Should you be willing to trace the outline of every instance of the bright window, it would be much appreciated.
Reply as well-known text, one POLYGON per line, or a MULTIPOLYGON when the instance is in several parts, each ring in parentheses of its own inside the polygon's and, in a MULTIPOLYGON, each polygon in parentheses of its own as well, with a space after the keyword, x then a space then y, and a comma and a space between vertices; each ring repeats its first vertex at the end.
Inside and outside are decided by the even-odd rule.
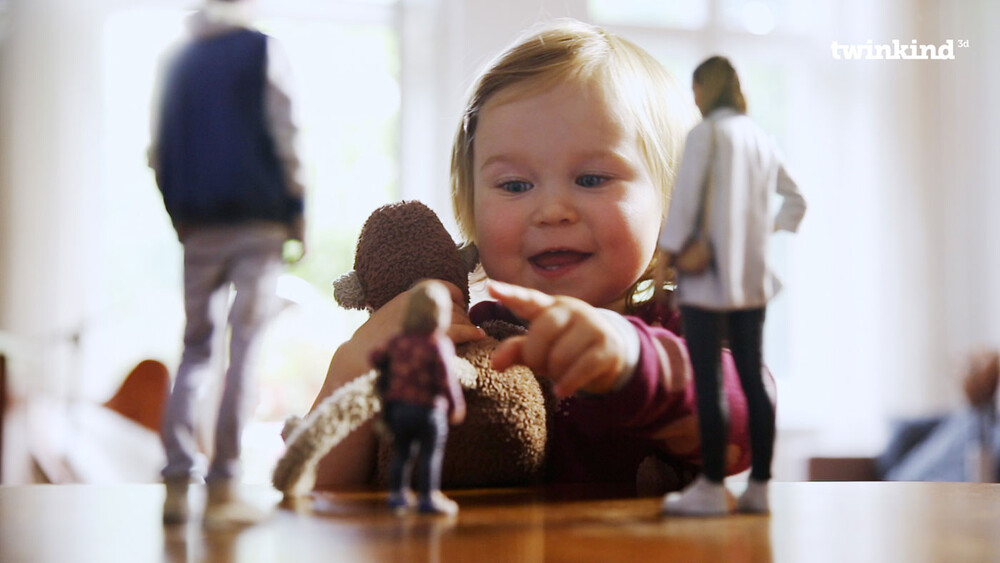
POLYGON ((588 8, 592 19, 597 23, 675 28, 698 29, 707 24, 709 16, 709 6, 707 0, 697 0, 686 2, 665 2, 661 0, 588 0, 588 8))

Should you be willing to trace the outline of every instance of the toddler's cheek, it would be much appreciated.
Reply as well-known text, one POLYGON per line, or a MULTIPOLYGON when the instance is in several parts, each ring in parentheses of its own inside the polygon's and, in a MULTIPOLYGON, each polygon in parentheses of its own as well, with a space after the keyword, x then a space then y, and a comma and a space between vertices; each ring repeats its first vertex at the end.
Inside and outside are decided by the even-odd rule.
POLYGON ((511 283, 515 282, 510 278, 513 261, 517 259, 516 246, 506 239, 499 233, 491 237, 486 231, 486 236, 481 236, 477 245, 481 264, 488 277, 495 280, 511 283))

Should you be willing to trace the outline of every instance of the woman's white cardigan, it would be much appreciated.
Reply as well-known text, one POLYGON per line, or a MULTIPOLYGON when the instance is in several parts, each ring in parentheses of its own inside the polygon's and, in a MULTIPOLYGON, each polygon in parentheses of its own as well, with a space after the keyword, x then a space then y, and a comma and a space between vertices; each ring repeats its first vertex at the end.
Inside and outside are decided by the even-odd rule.
POLYGON ((701 210, 703 189, 707 188, 708 221, 707 230, 714 252, 712 268, 699 275, 681 275, 678 281, 677 299, 679 304, 714 310, 735 310, 763 307, 780 289, 781 285, 768 264, 768 238, 774 230, 796 231, 805 213, 806 203, 796 184, 789 175, 774 140, 745 115, 727 107, 714 111, 691 131, 688 135, 667 218, 659 238, 659 249, 676 254, 697 231, 701 210), (769 209, 774 192, 784 197, 781 206, 773 220, 769 209))

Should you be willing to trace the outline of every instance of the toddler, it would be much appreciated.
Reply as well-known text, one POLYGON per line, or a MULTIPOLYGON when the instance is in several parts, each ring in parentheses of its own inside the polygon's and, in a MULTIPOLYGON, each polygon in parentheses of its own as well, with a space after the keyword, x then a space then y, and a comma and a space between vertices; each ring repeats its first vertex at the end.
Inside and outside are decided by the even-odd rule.
MULTIPOLYGON (((515 319, 528 327, 527 334, 503 341, 492 358, 497 369, 522 363, 550 381, 560 402, 550 430, 546 472, 547 482, 634 482, 641 463, 653 463, 672 489, 692 481, 701 462, 690 367, 684 342, 673 330, 680 325, 676 313, 657 306, 651 295, 657 239, 667 208, 684 136, 694 121, 694 109, 659 63, 634 44, 591 25, 563 19, 528 34, 499 56, 476 83, 454 143, 452 162, 452 198, 462 235, 477 244, 490 295, 498 301, 478 303, 469 314, 456 306, 448 334, 456 344, 485 337, 476 324, 492 318, 515 319)), ((399 331, 407 296, 401 295, 377 311, 334 356, 320 400, 344 383, 369 370, 368 355, 399 331)), ((374 440, 369 430, 346 439, 319 465, 318 486, 342 486, 368 482, 374 465, 374 440)), ((723 358, 723 396, 732 422, 726 469, 731 474, 749 465, 746 407, 730 357, 723 358)), ((456 304, 462 302, 460 289, 450 286, 456 304)))

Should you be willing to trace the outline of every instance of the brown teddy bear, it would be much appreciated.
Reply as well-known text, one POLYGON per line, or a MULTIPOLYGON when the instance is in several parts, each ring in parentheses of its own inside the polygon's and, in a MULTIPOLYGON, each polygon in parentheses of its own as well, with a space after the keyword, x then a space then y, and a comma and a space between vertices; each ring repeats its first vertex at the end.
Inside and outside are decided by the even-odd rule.
MULTIPOLYGON (((491 353, 502 338, 525 331, 521 326, 493 320, 482 327, 488 338, 458 346, 455 368, 463 388, 467 409, 466 422, 451 429, 444 459, 442 486, 448 488, 536 484, 541 480, 546 451, 547 427, 555 400, 547 385, 524 366, 514 366, 500 373, 490 368, 491 353)), ((417 201, 390 204, 377 209, 364 224, 357 247, 354 271, 335 281, 335 298, 344 307, 374 311, 419 280, 427 278, 443 279, 461 287, 468 307, 468 274, 479 261, 473 246, 458 248, 434 212, 417 201)), ((374 387, 375 369, 337 389, 301 421, 291 420, 284 432, 287 449, 274 470, 272 481, 277 489, 290 496, 307 493, 314 486, 316 465, 329 450, 382 409, 374 387)), ((391 437, 380 433, 377 475, 379 482, 385 483, 391 437)))

